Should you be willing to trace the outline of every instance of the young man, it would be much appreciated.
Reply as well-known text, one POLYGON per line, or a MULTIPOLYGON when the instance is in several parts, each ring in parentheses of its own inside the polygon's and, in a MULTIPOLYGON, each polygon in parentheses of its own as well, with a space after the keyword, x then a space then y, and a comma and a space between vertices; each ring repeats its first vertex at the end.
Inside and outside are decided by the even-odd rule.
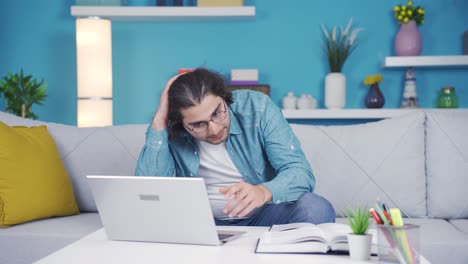
POLYGON ((159 107, 146 134, 146 143, 141 152, 135 174, 148 176, 153 175, 163 176, 204 177, 216 225, 249 225, 266 226, 298 222, 311 222, 316 224, 335 221, 335 213, 333 207, 327 200, 314 193, 315 179, 298 141, 292 130, 279 109, 268 96, 254 91, 235 91, 231 93, 226 87, 223 78, 217 73, 204 69, 196 69, 195 71, 171 78, 168 82, 161 96, 159 107))

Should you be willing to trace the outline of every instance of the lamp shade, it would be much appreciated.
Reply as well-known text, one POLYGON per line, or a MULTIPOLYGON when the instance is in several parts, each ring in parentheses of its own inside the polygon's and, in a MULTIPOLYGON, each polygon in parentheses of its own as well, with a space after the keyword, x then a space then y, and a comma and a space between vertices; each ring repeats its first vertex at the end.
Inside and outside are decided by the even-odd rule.
POLYGON ((112 126, 112 100, 96 100, 78 99, 78 127, 87 127, 108 126, 112 126))
POLYGON ((76 23, 77 66, 78 109, 78 126, 83 127, 112 125, 112 49, 111 20, 96 18, 77 18, 76 23))

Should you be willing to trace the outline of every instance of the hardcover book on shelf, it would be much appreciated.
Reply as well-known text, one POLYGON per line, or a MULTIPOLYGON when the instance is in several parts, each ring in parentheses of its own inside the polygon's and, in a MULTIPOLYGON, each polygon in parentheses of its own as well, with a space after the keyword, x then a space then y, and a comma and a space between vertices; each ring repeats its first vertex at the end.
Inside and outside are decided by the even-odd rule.
MULTIPOLYGON (((294 224, 273 225, 268 232, 265 232, 258 241, 255 253, 301 253, 324 254, 348 254, 349 251, 348 246, 347 234, 352 233, 351 229, 348 225, 339 223, 326 223, 317 225, 310 223, 292 223, 294 224)), ((377 244, 377 238, 375 229, 368 230, 372 235, 372 245, 371 254, 376 255, 378 251, 377 244)))
POLYGON ((270 95, 270 86, 268 85, 264 85, 258 84, 260 85, 227 85, 227 88, 232 91, 235 90, 252 90, 261 92, 267 95, 270 95))

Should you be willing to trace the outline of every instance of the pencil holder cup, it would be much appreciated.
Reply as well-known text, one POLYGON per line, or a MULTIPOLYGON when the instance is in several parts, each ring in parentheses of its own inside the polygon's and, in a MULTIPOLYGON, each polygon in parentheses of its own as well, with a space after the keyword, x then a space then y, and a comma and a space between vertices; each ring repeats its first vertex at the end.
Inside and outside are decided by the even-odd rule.
POLYGON ((414 264, 420 264, 420 225, 406 224, 401 227, 399 227, 388 225, 378 225, 378 232, 377 236, 378 242, 378 255, 379 263, 391 263, 414 264))

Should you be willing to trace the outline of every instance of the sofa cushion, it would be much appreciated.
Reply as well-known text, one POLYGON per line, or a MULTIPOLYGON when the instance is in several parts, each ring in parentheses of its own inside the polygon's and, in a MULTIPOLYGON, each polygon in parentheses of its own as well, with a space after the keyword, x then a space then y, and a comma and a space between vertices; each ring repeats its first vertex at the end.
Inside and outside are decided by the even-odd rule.
POLYGON ((0 111, 0 121, 10 126, 37 126, 44 125, 45 123, 40 121, 24 118, 19 117, 13 114, 8 113, 0 111))
POLYGON ((291 126, 299 139, 303 150, 312 167, 313 172, 316 178, 316 192, 322 195, 332 203, 338 215, 342 215, 343 211, 349 207, 355 208, 356 204, 373 207, 378 197, 390 207, 399 207, 405 215, 415 217, 426 215, 426 191, 424 149, 424 113, 419 112, 404 116, 365 124, 344 126, 316 126, 291 124, 291 126))
POLYGON ((126 176, 133 176, 139 154, 144 144, 146 125, 127 125, 108 127, 91 128, 59 127, 52 125, 50 129, 69 151, 65 152, 63 157, 65 165, 71 176, 77 195, 78 202, 82 211, 96 212, 97 209, 92 196, 91 190, 86 179, 86 175, 103 175, 126 176), (64 131, 71 131, 72 129, 75 136, 71 137, 64 131))
POLYGON ((421 225, 421 233, 420 237, 421 253, 432 263, 468 264, 468 235, 460 231, 447 221, 442 219, 404 219, 406 223, 421 225))
POLYGON ((22 264, 27 263, 31 263, 40 259, 91 233, 102 227, 98 213, 83 213, 81 214, 67 217, 51 218, 30 222, 13 226, 7 229, 0 229, 0 245, 2 245, 0 251, 0 263, 22 264))
POLYGON ((47 126, 56 143, 65 166, 70 175, 74 190, 77 203, 81 211, 92 212, 97 211, 92 195, 91 191, 86 180, 86 175, 134 175, 134 171, 138 158, 140 152, 145 142, 145 132, 148 125, 127 125, 107 127, 85 128, 80 128, 73 126, 43 122, 21 118, 4 112, 0 112, 0 121, 4 122, 10 125, 39 125, 43 124, 47 126))
POLYGON ((54 141, 50 135, 46 126, 28 127, 9 127, 0 121, 0 226, 4 227, 37 219, 55 216, 73 215, 79 212, 74 196, 73 190, 68 173, 66 172, 54 141))
POLYGON ((454 220, 449 220, 450 223, 456 227, 454 228, 456 228, 461 231, 468 235, 468 219, 452 219, 454 220))
POLYGON ((428 111, 426 128, 427 188, 428 195, 427 199, 428 211, 428 216, 439 218, 468 218, 468 200, 466 197, 466 191, 468 184, 468 142, 467 138, 468 132, 468 114, 466 111, 462 112, 448 111, 428 111))

